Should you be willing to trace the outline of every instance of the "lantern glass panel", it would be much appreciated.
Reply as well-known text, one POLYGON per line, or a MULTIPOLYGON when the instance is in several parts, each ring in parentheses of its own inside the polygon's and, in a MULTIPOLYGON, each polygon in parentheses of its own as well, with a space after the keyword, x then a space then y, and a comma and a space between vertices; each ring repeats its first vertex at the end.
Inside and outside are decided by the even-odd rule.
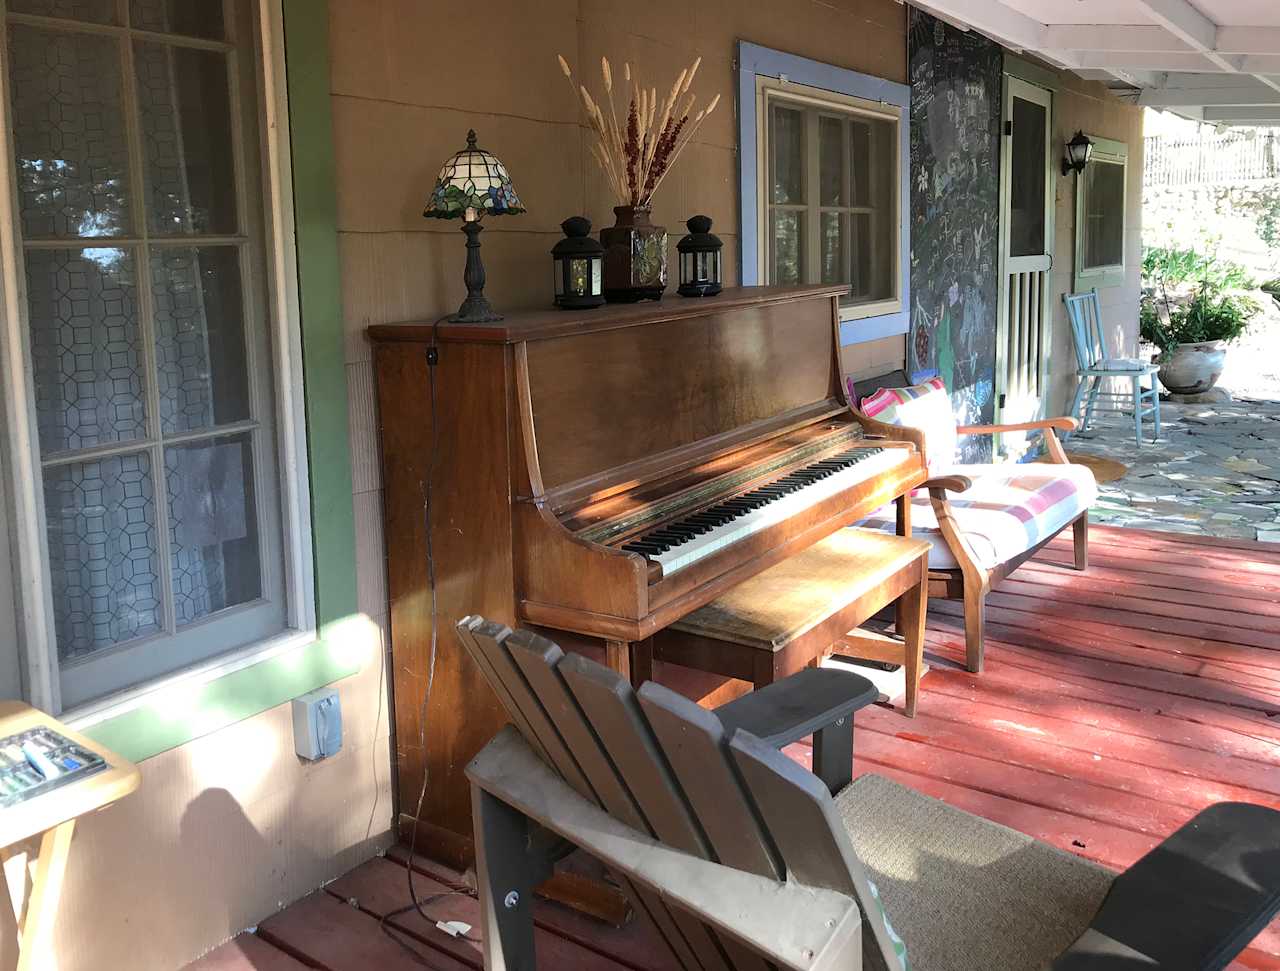
POLYGON ((576 296, 584 296, 590 294, 590 261, 586 258, 576 258, 569 260, 568 273, 569 277, 568 284, 570 293, 576 296))
POLYGON ((559 297, 564 294, 564 262, 558 259, 553 261, 553 274, 554 296, 559 297))

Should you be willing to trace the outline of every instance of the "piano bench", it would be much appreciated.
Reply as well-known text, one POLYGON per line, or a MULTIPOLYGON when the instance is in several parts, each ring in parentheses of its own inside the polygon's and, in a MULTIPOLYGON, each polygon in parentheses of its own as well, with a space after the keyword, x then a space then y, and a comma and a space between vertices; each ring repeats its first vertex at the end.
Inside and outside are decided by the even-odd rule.
POLYGON ((928 580, 929 541, 846 527, 749 579, 655 635, 652 640, 653 659, 747 681, 760 688, 820 662, 838 645, 841 654, 902 664, 906 669, 906 714, 914 717, 920 677, 928 580), (896 602, 900 641, 855 630, 878 612, 896 602))

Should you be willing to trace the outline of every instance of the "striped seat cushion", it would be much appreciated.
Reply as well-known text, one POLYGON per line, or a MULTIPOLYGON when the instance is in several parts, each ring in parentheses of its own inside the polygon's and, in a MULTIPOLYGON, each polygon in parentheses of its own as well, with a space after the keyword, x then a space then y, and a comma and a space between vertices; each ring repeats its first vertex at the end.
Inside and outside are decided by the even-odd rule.
POLYGON ((955 462, 957 431, 949 395, 941 378, 935 377, 921 384, 902 388, 883 388, 860 400, 860 410, 866 416, 887 424, 919 429, 925 433, 925 458, 930 471, 936 475, 937 469, 955 462))
MULTIPOLYGON (((1093 474, 1086 466, 1071 464, 1006 464, 998 465, 954 465, 944 471, 965 476, 974 481, 970 490, 949 494, 950 505, 978 563, 987 570, 1008 561, 1045 540, 1090 507, 1097 498, 1097 487, 1093 474)), ((929 560, 930 569, 958 569, 958 563, 939 532, 933 508, 927 494, 919 491, 912 498, 912 534, 930 540, 932 547, 929 560)), ((888 505, 875 512, 862 526, 893 533, 897 527, 894 506, 888 505)))

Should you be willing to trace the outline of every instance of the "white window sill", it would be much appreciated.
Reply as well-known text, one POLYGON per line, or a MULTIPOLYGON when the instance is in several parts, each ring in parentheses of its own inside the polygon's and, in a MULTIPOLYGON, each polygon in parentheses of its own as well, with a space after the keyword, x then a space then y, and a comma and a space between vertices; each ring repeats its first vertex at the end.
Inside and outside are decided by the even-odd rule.
POLYGON ((248 645, 169 675, 117 692, 62 713, 60 719, 77 731, 84 731, 101 722, 124 714, 158 700, 166 693, 178 688, 186 691, 309 644, 318 639, 316 630, 291 630, 248 645))
POLYGON ((894 299, 861 304, 856 304, 840 307, 839 315, 841 322, 899 313, 903 310, 902 300, 894 299))

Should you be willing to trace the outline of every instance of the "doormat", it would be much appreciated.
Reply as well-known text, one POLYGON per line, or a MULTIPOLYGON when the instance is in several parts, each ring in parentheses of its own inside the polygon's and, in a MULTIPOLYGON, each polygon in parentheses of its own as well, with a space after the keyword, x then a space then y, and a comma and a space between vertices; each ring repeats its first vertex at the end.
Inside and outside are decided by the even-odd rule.
MULTIPOLYGON (((1128 471, 1128 467, 1123 463, 1107 458, 1078 453, 1068 452, 1067 457, 1071 463, 1086 466, 1093 471, 1095 479, 1098 483, 1107 483, 1117 481, 1124 478, 1128 471)), ((1051 464, 1048 456, 1041 456, 1035 460, 1042 463, 1051 464)))

